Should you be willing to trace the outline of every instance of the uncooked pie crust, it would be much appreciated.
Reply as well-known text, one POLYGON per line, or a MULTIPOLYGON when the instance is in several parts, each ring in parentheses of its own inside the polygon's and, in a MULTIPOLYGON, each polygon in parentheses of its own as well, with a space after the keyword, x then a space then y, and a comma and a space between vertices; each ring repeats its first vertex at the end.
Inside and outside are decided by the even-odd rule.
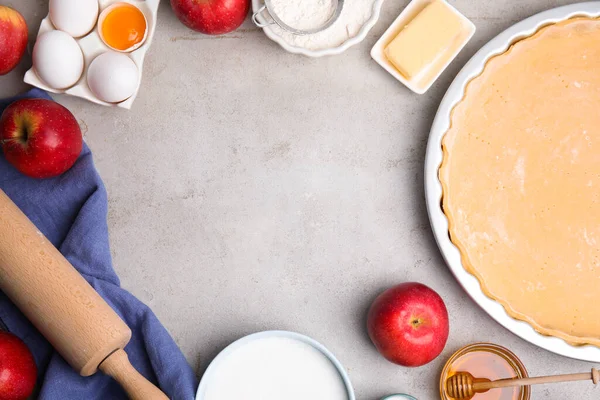
POLYGON ((464 267, 478 279, 486 295, 502 304, 512 317, 528 322, 540 333, 561 338, 574 345, 592 344, 600 347, 600 23, 599 19, 580 17, 544 27, 535 34, 514 44, 504 53, 489 60, 482 73, 468 84, 463 98, 451 113, 451 126, 442 141, 444 157, 439 173, 443 191, 443 209, 448 219, 451 240, 459 248, 464 267))

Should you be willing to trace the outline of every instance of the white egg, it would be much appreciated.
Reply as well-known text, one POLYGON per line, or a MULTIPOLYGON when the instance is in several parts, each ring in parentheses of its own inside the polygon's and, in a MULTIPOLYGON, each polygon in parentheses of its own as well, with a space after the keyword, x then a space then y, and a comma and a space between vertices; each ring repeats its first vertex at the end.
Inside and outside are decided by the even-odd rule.
POLYGON ((49 0, 50 19, 56 28, 63 31, 76 38, 88 34, 95 26, 98 18, 99 10, 98 0, 49 0))
POLYGON ((60 31, 50 31, 39 36, 34 46, 32 57, 34 69, 41 80, 54 89, 65 89, 74 85, 80 78, 83 72, 84 64, 84 59, 81 49, 75 39, 64 32, 60 31))
POLYGON ((133 60, 126 54, 110 51, 100 55, 93 60, 88 70, 87 79, 90 90, 101 100, 110 103, 118 103, 127 99, 133 95, 138 87, 139 75, 139 71, 133 60))

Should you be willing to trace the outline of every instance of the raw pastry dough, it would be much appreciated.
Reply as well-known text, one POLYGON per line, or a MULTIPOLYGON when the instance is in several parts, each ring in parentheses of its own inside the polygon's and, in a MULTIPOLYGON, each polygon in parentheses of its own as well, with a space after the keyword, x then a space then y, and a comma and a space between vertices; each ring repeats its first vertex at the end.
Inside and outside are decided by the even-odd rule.
POLYGON ((562 338, 573 344, 600 344, 600 20, 588 18, 576 18, 545 27, 532 36, 516 43, 506 52, 491 59, 481 74, 469 83, 464 97, 453 111, 450 128, 443 140, 444 160, 439 173, 443 188, 443 207, 449 221, 451 239, 461 251, 463 265, 478 278, 487 295, 500 302, 513 317, 529 322, 540 333, 562 338))

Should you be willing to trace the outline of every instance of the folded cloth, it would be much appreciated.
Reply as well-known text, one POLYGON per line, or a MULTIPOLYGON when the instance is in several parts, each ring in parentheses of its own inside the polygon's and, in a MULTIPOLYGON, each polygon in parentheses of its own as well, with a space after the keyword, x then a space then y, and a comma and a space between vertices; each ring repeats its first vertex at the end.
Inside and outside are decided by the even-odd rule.
MULTIPOLYGON (((20 208, 126 322, 133 332, 133 336, 126 350, 133 365, 141 374, 159 386, 172 399, 190 400, 194 398, 194 391, 197 384, 194 373, 174 341, 149 308, 121 287, 118 278, 113 269, 109 247, 107 220, 107 195, 102 182, 94 167, 90 150, 86 145, 74 167, 60 177, 43 180, 35 180, 22 175, 0 155, 0 187, 20 208)), ((96 399, 109 400, 128 399, 124 392, 116 382, 101 373, 88 377, 82 377, 68 365, 2 292, 0 292, 0 326, 3 322, 8 329, 22 339, 33 352, 39 372, 38 381, 38 398, 44 400, 96 399)), ((50 98, 45 92, 35 89, 17 98, 33 97, 50 98)), ((16 99, 0 101, 0 114, 9 103, 16 99)))

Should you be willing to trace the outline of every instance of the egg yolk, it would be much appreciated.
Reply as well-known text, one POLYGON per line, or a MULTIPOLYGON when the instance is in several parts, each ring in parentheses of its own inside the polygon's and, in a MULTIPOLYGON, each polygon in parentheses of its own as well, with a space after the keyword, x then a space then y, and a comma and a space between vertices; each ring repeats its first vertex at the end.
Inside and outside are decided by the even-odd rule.
POLYGON ((146 21, 142 11, 133 5, 123 4, 110 11, 106 16, 102 24, 102 36, 107 45, 117 50, 126 51, 144 40, 146 31, 146 21))

